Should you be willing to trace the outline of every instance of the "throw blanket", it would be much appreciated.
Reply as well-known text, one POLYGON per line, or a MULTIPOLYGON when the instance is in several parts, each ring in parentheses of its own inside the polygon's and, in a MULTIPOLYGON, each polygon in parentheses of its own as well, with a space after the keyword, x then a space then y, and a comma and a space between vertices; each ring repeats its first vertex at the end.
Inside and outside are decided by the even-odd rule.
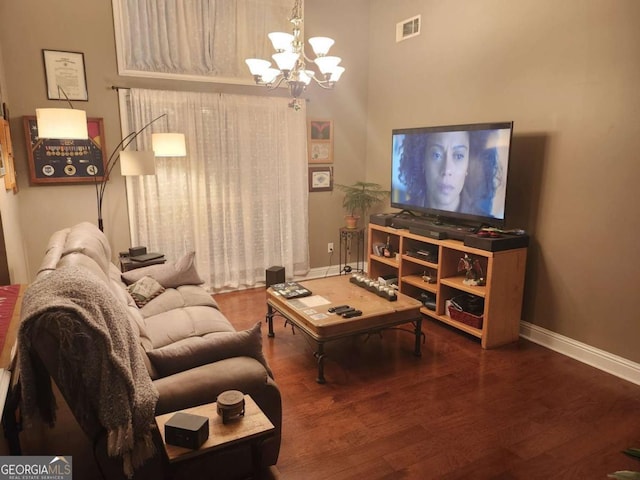
POLYGON ((87 434, 91 429, 85 418, 96 418, 108 433, 108 455, 122 457, 125 475, 131 477, 135 469, 155 453, 151 433, 155 423, 154 415, 158 394, 146 370, 138 345, 138 341, 129 321, 127 309, 96 275, 85 269, 70 266, 60 268, 35 281, 25 292, 22 310, 22 323, 19 331, 18 350, 22 391, 22 411, 27 419, 39 416, 52 425, 55 421, 55 402, 49 377, 42 363, 33 359, 30 338, 37 328, 52 328, 60 335, 59 356, 58 387, 67 397, 75 400, 74 415, 87 434))

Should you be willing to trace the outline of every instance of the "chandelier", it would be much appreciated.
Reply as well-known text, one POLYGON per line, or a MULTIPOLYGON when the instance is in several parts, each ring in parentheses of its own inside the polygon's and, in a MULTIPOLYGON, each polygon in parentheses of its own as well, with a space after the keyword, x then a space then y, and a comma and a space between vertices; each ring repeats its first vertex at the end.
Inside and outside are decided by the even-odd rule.
POLYGON ((345 69, 339 65, 342 58, 328 55, 329 50, 334 43, 333 39, 326 37, 313 37, 308 40, 316 57, 312 59, 304 53, 304 39, 302 31, 303 16, 302 18, 303 0, 296 0, 289 20, 293 27, 293 34, 282 32, 274 32, 267 34, 276 52, 272 56, 277 68, 272 67, 268 60, 250 58, 245 60, 257 85, 265 86, 271 89, 279 87, 284 82, 289 88, 290 94, 293 99, 289 105, 296 110, 300 108, 299 97, 312 80, 322 88, 331 89, 340 78, 345 69), (315 64, 319 72, 318 76, 314 70, 307 68, 307 64, 315 64))

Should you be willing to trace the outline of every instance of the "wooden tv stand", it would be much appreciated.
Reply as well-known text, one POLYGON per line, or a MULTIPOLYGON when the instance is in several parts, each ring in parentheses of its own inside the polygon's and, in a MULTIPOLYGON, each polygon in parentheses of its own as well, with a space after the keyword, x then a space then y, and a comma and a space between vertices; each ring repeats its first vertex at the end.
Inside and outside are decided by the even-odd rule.
POLYGON ((406 230, 370 224, 368 239, 368 275, 375 279, 384 275, 397 275, 399 288, 402 293, 420 299, 421 292, 429 292, 435 296, 435 311, 422 306, 420 313, 459 329, 480 339, 482 348, 488 349, 517 341, 519 337, 527 248, 522 248, 493 252, 466 246, 459 240, 439 240, 413 234, 406 230), (478 328, 454 319, 446 314, 446 301, 462 293, 470 293, 484 299, 484 309, 482 327, 478 328), (465 272, 458 272, 459 259, 466 253, 480 262, 486 281, 485 286, 469 286, 464 284, 465 272), (376 255, 373 248, 377 244, 386 244, 390 244, 391 256, 376 255), (435 279, 435 283, 429 283, 423 279, 425 273, 435 279), (416 255, 418 251, 430 253, 426 256, 416 255))

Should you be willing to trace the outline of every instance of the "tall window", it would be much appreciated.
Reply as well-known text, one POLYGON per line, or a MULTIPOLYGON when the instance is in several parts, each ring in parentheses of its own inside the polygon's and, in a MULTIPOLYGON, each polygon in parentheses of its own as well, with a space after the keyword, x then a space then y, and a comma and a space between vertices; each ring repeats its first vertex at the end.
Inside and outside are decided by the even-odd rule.
MULTIPOLYGON (((168 125, 157 122, 149 130, 184 132, 187 139, 187 158, 157 158, 156 176, 126 177, 133 242, 159 249, 172 259, 195 249, 198 271, 213 290, 254 286, 264 280, 265 268, 274 265, 283 265, 288 273, 305 274, 309 270, 307 233, 308 228, 305 112, 290 109, 287 98, 131 89, 129 96, 129 131, 137 130, 157 116, 167 112, 168 125)), ((150 149, 150 135, 143 134, 137 141, 137 149, 150 149)))

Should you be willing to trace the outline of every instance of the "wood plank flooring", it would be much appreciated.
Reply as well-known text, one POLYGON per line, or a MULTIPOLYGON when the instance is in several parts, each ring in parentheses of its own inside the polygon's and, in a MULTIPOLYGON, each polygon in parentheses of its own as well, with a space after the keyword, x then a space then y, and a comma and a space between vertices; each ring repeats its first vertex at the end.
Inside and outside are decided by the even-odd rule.
POLYGON ((412 355, 414 336, 404 331, 385 331, 383 335, 348 339, 326 345, 325 385, 317 385, 314 347, 301 332, 294 333, 279 317, 275 321, 275 338, 267 338, 264 288, 216 295, 221 308, 238 330, 249 328, 259 321, 263 322, 263 348, 283 395, 283 439, 278 468, 282 480, 344 479, 603 479, 613 470, 640 470, 640 463, 619 453, 628 446, 640 446, 640 387, 524 340, 496 350, 482 350, 477 340, 429 319, 422 323, 426 338, 421 359, 412 355))
MULTIPOLYGON (((623 448, 640 445, 640 387, 522 339, 518 343, 494 350, 482 350, 477 340, 429 319, 422 323, 426 338, 421 359, 413 355, 413 335, 403 331, 385 331, 383 336, 358 337, 326 345, 325 386, 315 383, 317 369, 313 346, 301 332, 294 333, 279 317, 275 321, 275 338, 267 338, 265 288, 215 295, 220 307, 239 331, 262 321, 263 348, 283 395, 283 441, 276 474, 268 477, 280 480, 513 479, 607 479, 606 474, 618 470, 640 470, 640 463, 620 453, 623 448)), ((21 433, 24 454, 58 454, 61 446, 74 453, 74 479, 98 479, 88 442, 73 446, 70 440, 84 437, 62 401, 56 429, 43 428, 21 433)))

